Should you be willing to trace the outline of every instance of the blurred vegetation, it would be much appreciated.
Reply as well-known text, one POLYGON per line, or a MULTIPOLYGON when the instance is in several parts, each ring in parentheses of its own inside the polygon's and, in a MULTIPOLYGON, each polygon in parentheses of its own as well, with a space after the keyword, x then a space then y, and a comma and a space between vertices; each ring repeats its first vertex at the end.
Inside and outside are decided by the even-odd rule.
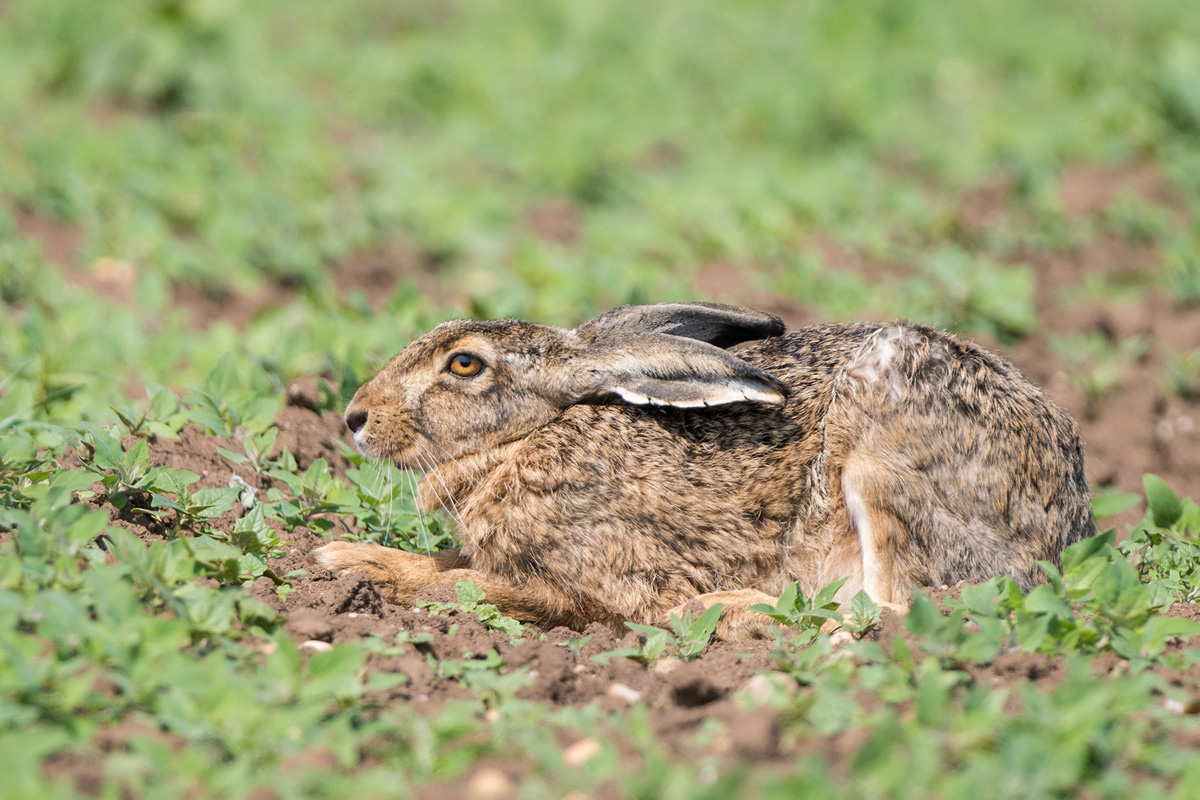
POLYGON ((98 5, 80 0, 5 3, 0 41, 0 297, 27 310, 0 323, 1 367, 34 382, 21 407, 61 399, 68 418, 85 406, 68 388, 202 375, 236 342, 221 325, 199 337, 151 335, 188 328, 170 293, 175 285, 198 287, 214 297, 276 284, 300 290, 299 306, 255 321, 240 342, 282 375, 376 361, 424 324, 449 313, 401 291, 386 309, 389 325, 339 294, 332 266, 402 242, 469 301, 468 312, 572 323, 616 302, 695 296, 694 274, 705 265, 725 264, 818 316, 897 313, 992 336, 1019 336, 1034 326, 1032 287, 1021 253, 1068 246, 1087 232, 1064 213, 1056 179, 1066 164, 1152 161, 1188 205, 1189 221, 1150 219, 1132 206, 1113 223, 1153 230, 1168 243, 1161 281, 1182 301, 1195 301, 1200 155, 1200 17, 1187 2, 890 2, 584 4, 359 0, 349 3, 136 0, 98 5), (76 292, 46 275, 46 253, 15 231, 23 213, 77 230, 77 271, 108 258, 135 266, 137 313, 118 308, 96 320, 76 292), (1033 216, 1017 237, 978 237, 963 218, 963 194, 999 176, 1012 185, 1009 211, 1033 216), (824 261, 807 247, 817 234, 881 261, 915 266, 912 280, 868 281, 824 261), (572 247, 541 240, 524 224, 531 210, 558 203, 578 232, 572 247), (294 343, 294 352, 264 352, 263 341, 294 343), (931 242, 952 249, 926 256, 931 242))

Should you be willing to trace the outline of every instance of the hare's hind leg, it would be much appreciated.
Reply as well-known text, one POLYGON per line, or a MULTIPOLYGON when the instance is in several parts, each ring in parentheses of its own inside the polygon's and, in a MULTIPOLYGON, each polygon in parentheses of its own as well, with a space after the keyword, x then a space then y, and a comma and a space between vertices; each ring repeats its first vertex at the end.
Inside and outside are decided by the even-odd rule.
POLYGON ((546 588, 535 584, 513 585, 469 567, 469 563, 457 550, 445 551, 426 556, 373 544, 334 541, 315 550, 309 556, 309 561, 339 574, 365 570, 386 601, 397 604, 411 603, 417 592, 427 587, 466 580, 472 581, 484 591, 487 602, 496 606, 504 614, 520 620, 551 626, 578 622, 578 618, 559 596, 546 588))
POLYGON ((908 543, 910 532, 905 524, 885 507, 883 494, 889 482, 886 467, 866 459, 851 457, 844 468, 841 483, 847 512, 861 551, 862 588, 876 604, 898 611, 906 611, 911 598, 911 579, 909 565, 903 563, 900 554, 910 551, 908 543))

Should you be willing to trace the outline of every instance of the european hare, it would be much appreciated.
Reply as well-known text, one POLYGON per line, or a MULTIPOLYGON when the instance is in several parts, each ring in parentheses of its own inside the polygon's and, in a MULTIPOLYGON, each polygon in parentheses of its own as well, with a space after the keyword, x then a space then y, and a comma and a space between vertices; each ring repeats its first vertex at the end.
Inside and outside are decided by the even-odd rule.
POLYGON ((472 579, 505 614, 544 625, 659 623, 688 601, 725 605, 717 635, 725 639, 765 635, 770 620, 748 606, 773 599, 792 580, 807 593, 847 576, 839 601, 863 589, 879 604, 907 604, 913 584, 938 585, 1010 574, 1026 589, 1040 580, 1037 560, 1059 563, 1064 547, 1095 532, 1076 424, 1007 361, 943 332, 912 323, 816 325, 786 334, 780 319, 762 312, 712 304, 684 303, 616 308, 571 331, 514 320, 445 322, 415 341, 358 390, 345 415, 362 453, 426 473, 418 494, 423 509, 446 508, 456 519, 461 549, 426 556, 370 544, 333 542, 313 552, 316 562, 338 572, 366 570, 389 601, 406 604, 423 586, 472 579))

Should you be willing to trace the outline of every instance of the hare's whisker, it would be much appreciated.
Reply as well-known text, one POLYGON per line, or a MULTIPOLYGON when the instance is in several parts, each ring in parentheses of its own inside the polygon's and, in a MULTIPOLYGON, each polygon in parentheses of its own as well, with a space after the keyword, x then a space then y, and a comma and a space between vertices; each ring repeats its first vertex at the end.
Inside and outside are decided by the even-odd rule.
POLYGON ((418 495, 419 493, 417 480, 414 471, 410 470, 405 470, 404 474, 408 484, 413 504, 421 531, 426 534, 425 538, 426 544, 425 554, 432 554, 432 548, 429 542, 428 532, 429 522, 424 513, 420 507, 418 495))
POLYGON ((442 486, 446 499, 450 506, 449 511, 452 518, 455 522, 464 532, 468 531, 456 502, 445 481, 433 465, 434 459, 432 454, 423 443, 417 442, 423 451, 428 454, 429 462, 428 467, 418 455, 417 460, 422 466, 427 479, 432 473, 442 486))
POLYGON ((381 463, 381 467, 386 473, 386 508, 383 523, 384 530, 389 533, 391 532, 391 526, 393 506, 394 499, 393 494, 393 466, 387 461, 381 463))

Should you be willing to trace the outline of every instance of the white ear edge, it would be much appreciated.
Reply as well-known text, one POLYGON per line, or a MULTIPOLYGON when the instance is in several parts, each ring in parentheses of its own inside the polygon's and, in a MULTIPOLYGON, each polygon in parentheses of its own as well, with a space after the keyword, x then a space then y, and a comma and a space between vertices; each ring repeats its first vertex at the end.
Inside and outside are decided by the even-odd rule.
POLYGON ((620 387, 608 387, 604 390, 620 397, 624 401, 633 405, 684 408, 695 408, 712 407, 741 402, 758 402, 774 405, 783 405, 787 398, 777 392, 763 392, 751 389, 745 390, 733 387, 726 387, 705 399, 669 401, 639 393, 620 387))

